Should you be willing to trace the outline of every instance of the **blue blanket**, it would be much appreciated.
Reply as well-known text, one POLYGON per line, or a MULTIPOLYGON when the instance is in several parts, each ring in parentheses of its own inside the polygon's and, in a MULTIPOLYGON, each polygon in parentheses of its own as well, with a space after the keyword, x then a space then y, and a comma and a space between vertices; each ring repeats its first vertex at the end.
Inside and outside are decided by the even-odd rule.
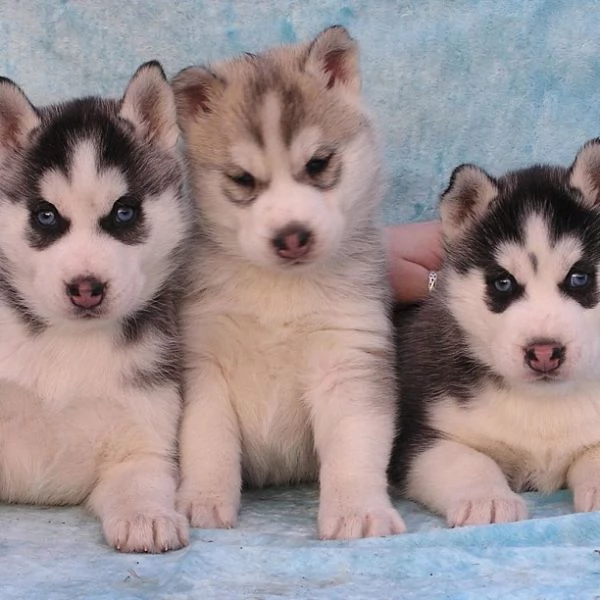
MULTIPOLYGON (((280 43, 306 40, 333 22, 345 25, 361 44, 365 94, 381 130, 382 147, 391 183, 383 214, 388 222, 420 220, 434 216, 437 198, 457 163, 476 162, 494 174, 536 161, 569 163, 582 142, 600 134, 600 12, 595 0, 480 0, 352 0, 222 0, 133 1, 109 0, 0 0, 0 74, 16 79, 35 103, 46 103, 77 95, 102 93, 119 96, 137 65, 158 57, 170 76, 182 67, 280 43)), ((447 530, 439 520, 407 502, 400 505, 411 533, 396 538, 363 540, 351 543, 320 542, 315 539, 316 497, 312 489, 258 491, 246 495, 239 529, 228 531, 194 531, 190 548, 163 556, 122 556, 103 544, 98 523, 82 510, 0 506, 0 599, 227 598, 455 598, 592 599, 600 596, 600 515, 571 515, 570 496, 562 492, 547 498, 527 496, 533 518, 520 524, 447 530)))
POLYGON ((440 600, 445 599, 480 600, 487 598, 523 600, 560 599, 593 600, 600 595, 600 514, 571 515, 570 495, 564 491, 549 497, 526 495, 533 519, 521 523, 449 530, 439 520, 406 501, 398 504, 411 532, 401 536, 345 542, 320 542, 314 537, 318 494, 311 487, 292 490, 274 489, 250 492, 244 498, 239 527, 230 531, 194 530, 189 548, 163 555, 121 555, 103 545, 98 522, 78 508, 3 507, 0 538, 0 599, 48 600, 171 599, 225 600, 236 599, 271 600, 283 598, 342 600, 387 598, 440 600))

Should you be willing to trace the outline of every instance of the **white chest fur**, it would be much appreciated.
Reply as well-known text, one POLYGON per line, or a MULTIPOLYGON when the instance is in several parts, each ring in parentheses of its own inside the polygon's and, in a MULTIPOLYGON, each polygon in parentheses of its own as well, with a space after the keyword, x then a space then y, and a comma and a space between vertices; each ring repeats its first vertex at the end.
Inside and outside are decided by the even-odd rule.
POLYGON ((567 470, 583 450, 600 442, 600 390, 598 386, 587 384, 574 389, 565 388, 564 394, 549 391, 547 395, 496 389, 491 386, 485 389, 473 400, 462 406, 452 399, 447 399, 430 410, 434 425, 451 439, 462 442, 491 456, 501 467, 516 490, 532 487, 541 491, 552 491, 564 485, 567 470))
MULTIPOLYGON (((388 325, 380 302, 361 296, 351 289, 344 293, 332 278, 327 279, 273 275, 250 268, 235 274, 188 304, 185 317, 187 342, 193 369, 209 361, 217 364, 227 384, 229 396, 239 424, 242 449, 242 462, 245 478, 255 485, 313 479, 317 476, 317 459, 311 427, 311 409, 306 401, 311 375, 315 370, 314 357, 335 346, 337 338, 342 331, 349 347, 369 346, 375 337, 380 347, 386 345, 388 325)), ((192 395, 200 392, 197 388, 192 395)))

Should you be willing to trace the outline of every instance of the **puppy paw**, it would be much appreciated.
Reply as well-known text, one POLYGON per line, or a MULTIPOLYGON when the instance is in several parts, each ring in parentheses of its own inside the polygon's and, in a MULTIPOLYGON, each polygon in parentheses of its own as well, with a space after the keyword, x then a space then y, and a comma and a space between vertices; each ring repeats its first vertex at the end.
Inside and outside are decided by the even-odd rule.
POLYGON ((591 482, 575 487, 573 490, 573 494, 574 510, 577 512, 591 512, 600 510, 600 484, 596 484, 591 482))
POLYGON ((319 512, 319 537, 324 540, 339 539, 355 539, 365 537, 375 537, 388 536, 402 533, 406 531, 406 527, 398 512, 390 505, 377 507, 362 506, 341 508, 334 510, 322 507, 319 512))
POLYGON ((183 491, 179 493, 177 503, 178 510, 188 517, 191 526, 204 529, 221 528, 229 529, 235 527, 237 523, 237 517, 239 506, 239 502, 229 500, 222 496, 216 495, 208 495, 183 491))
POLYGON ((187 545, 189 541, 189 526, 184 516, 174 511, 164 510, 159 510, 154 512, 150 511, 126 515, 118 515, 105 520, 103 524, 104 533, 108 543, 121 552, 136 552, 159 553, 178 549, 187 545))
POLYGON ((527 517, 527 507, 525 501, 517 494, 509 490, 502 490, 486 494, 474 494, 469 498, 460 500, 451 505, 446 516, 448 525, 452 527, 512 522, 522 520, 527 517))

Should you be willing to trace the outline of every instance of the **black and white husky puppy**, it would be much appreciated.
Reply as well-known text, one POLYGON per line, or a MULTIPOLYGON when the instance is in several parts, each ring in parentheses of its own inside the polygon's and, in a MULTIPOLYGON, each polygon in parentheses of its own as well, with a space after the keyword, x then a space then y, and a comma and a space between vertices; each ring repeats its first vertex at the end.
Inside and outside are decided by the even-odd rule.
POLYGON ((187 543, 187 522, 175 509, 176 470, 174 460, 180 409, 180 348, 178 338, 178 306, 183 277, 184 248, 192 234, 193 212, 182 192, 182 170, 176 148, 178 132, 173 94, 158 63, 147 63, 134 74, 121 101, 93 98, 80 99, 36 109, 15 83, 0 79, 0 501, 47 504, 85 503, 100 517, 107 541, 121 551, 165 551, 187 543))
POLYGON ((401 382, 401 418, 390 473, 410 497, 445 517, 451 526, 513 521, 526 518, 526 505, 517 492, 527 490, 550 492, 566 485, 573 491, 575 511, 600 510, 600 293, 598 275, 600 260, 600 139, 583 146, 570 169, 538 165, 494 179, 477 167, 465 165, 456 169, 440 204, 447 255, 439 286, 408 325, 399 329, 398 369, 401 382))

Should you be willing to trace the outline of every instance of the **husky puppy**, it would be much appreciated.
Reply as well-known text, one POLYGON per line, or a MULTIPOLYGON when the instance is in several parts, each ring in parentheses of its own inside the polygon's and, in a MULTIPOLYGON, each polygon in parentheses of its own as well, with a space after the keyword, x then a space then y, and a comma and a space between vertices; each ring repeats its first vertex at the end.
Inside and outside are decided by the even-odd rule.
POLYGON ((180 412, 180 354, 177 310, 183 274, 184 246, 190 237, 191 205, 182 194, 182 170, 176 149, 178 135, 174 97, 158 63, 146 63, 134 74, 121 101, 89 97, 42 108, 34 107, 17 85, 5 78, 0 81, 0 499, 7 502, 50 504, 86 503, 100 518, 108 543, 120 550, 156 552, 178 548, 187 543, 187 520, 175 511, 176 467, 174 460, 180 412))
POLYGON ((598 275, 600 260, 600 139, 583 146, 570 169, 542 165, 510 173, 496 180, 472 165, 457 167, 440 205, 447 255, 439 287, 399 335, 398 368, 400 379, 401 419, 390 472, 410 497, 445 517, 451 526, 508 522, 527 518, 526 504, 516 492, 527 490, 551 492, 566 485, 573 491, 575 511, 600 510, 600 293, 598 275))
POLYGON ((254 487, 320 479, 319 535, 323 538, 351 538, 399 533, 405 528, 387 496, 386 467, 393 441, 395 384, 385 260, 377 214, 381 198, 380 164, 372 127, 361 103, 357 45, 342 27, 322 31, 311 43, 277 48, 258 55, 246 55, 208 67, 189 67, 173 79, 181 128, 187 145, 192 184, 201 216, 206 253, 197 257, 197 285, 185 308, 184 327, 189 357, 185 408, 181 439, 182 482, 179 494, 179 506, 197 527, 231 527, 236 524, 242 481, 254 487))

